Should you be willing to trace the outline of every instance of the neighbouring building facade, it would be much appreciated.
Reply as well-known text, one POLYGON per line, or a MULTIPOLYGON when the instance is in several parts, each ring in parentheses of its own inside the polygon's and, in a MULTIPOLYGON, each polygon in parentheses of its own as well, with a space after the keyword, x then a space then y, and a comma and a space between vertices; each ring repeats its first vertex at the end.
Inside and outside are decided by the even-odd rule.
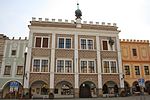
POLYGON ((19 97, 21 95, 22 91, 23 75, 22 77, 23 73, 24 64, 25 56, 24 58, 25 47, 29 46, 28 45, 28 41, 27 38, 23 39, 19 38, 20 39, 16 39, 12 38, 14 39, 9 39, 5 40, 5 43, 3 47, 4 51, 3 54, 1 70, 0 75, 0 84, 1 94, 1 98, 17 98, 12 96, 16 96, 19 97))
POLYGON ((53 18, 51 22, 49 19, 42 20, 40 17, 37 21, 36 18, 32 18, 31 24, 29 26, 30 31, 29 36, 28 49, 26 67, 26 71, 25 73, 27 76, 24 81, 24 88, 25 92, 30 94, 34 97, 48 97, 50 92, 52 94, 57 98, 62 97, 98 97, 111 92, 119 93, 124 87, 124 81, 122 69, 122 62, 121 57, 119 36, 119 32, 118 28, 115 23, 110 25, 110 23, 106 24, 103 22, 100 26, 99 22, 94 23, 92 22, 88 23, 85 21, 81 23, 80 13, 74 22, 74 19, 70 23, 67 19, 63 22, 60 18, 57 22, 53 18))
MULTIPOLYGON (((2 62, 4 51, 5 40, 7 40, 9 38, 3 34, 0 34, 0 73, 1 75, 2 63, 2 62)), ((2 92, 1 94, 2 90, 0 88, 0 98, 1 96, 2 92)))
POLYGON ((120 43, 121 44, 122 56, 122 60, 123 68, 125 76, 125 90, 133 93, 138 92, 142 91, 141 90, 139 82, 140 79, 143 79, 143 83, 145 83, 145 87, 144 91, 146 92, 150 91, 150 48, 149 44, 150 45, 148 40, 132 40, 126 39, 128 40, 122 39, 120 43))

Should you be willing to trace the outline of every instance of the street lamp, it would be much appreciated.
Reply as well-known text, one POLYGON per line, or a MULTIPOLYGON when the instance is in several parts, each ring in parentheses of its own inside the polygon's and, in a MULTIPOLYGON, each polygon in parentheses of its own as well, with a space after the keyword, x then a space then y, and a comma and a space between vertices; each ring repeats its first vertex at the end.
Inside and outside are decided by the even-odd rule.
POLYGON ((26 63, 27 52, 28 48, 26 46, 24 54, 24 62, 23 75, 23 79, 22 83, 23 87, 22 96, 23 98, 24 92, 24 82, 25 76, 27 80, 27 74, 25 73, 26 63))

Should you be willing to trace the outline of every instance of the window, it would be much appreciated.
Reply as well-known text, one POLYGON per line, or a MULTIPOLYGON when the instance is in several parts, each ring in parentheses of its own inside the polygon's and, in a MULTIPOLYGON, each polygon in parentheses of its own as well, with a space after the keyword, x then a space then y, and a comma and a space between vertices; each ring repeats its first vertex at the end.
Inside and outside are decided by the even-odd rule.
POLYGON ((41 72, 47 72, 48 70, 48 60, 41 60, 42 62, 41 68, 41 72))
POLYGON ((108 46, 107 41, 102 41, 103 49, 104 50, 108 50, 108 46))
POLYGON ((87 73, 87 61, 81 61, 81 73, 87 73))
POLYGON ((48 48, 48 46, 49 38, 47 37, 35 37, 35 47, 44 48, 48 48))
POLYGON ((58 48, 71 48, 71 38, 59 38, 58 41, 58 48))
POLYGON ((87 40, 88 42, 88 49, 93 49, 93 40, 87 40))
POLYGON ((133 56, 137 56, 137 52, 136 49, 132 49, 133 56))
POLYGON ((16 50, 12 50, 11 55, 14 56, 16 55, 16 50))
POLYGON ((33 62, 33 72, 48 72, 48 60, 46 59, 34 59, 33 62))
POLYGON ((104 67, 103 72, 106 73, 117 73, 118 72, 117 69, 116 61, 103 61, 103 69, 104 67))
POLYGON ((66 48, 71 48, 71 39, 66 39, 66 48))
POLYGON ((139 66, 135 66, 135 73, 136 75, 140 75, 140 71, 139 66))
POLYGON ((70 60, 66 60, 65 63, 65 72, 68 72, 66 73, 71 72, 72 68, 72 62, 70 60))
POLYGON ((149 66, 144 66, 145 75, 149 75, 149 66))
POLYGON ((109 66, 109 61, 104 61, 104 73, 110 73, 109 66))
POLYGON ((95 70, 94 61, 89 61, 88 64, 88 72, 91 73, 95 73, 95 70))
POLYGON ((125 75, 130 75, 130 70, 129 66, 125 65, 127 66, 124 66, 125 71, 125 75))
POLYGON ((59 48, 64 48, 64 38, 59 38, 59 48))
POLYGON ((17 75, 22 75, 23 73, 23 66, 17 66, 17 75))
POLYGON ((80 48, 82 49, 86 49, 90 50, 94 49, 94 47, 93 40, 89 39, 81 39, 80 43, 81 42, 80 46, 81 44, 80 48))
POLYGON ((12 66, 5 66, 4 76, 5 75, 10 75, 11 67, 12 66))
POLYGON ((111 73, 116 73, 117 72, 116 67, 116 61, 112 61, 110 62, 111 64, 111 73))
POLYGON ((57 60, 57 72, 64 72, 64 60, 57 60))
POLYGON ((95 62, 93 61, 89 61, 91 60, 83 61, 82 59, 81 64, 81 71, 79 72, 84 73, 95 73, 95 69, 96 71, 95 66, 95 62))
POLYGON ((72 65, 72 60, 57 60, 57 72, 64 73, 72 73, 72 68, 73 70, 72 65))

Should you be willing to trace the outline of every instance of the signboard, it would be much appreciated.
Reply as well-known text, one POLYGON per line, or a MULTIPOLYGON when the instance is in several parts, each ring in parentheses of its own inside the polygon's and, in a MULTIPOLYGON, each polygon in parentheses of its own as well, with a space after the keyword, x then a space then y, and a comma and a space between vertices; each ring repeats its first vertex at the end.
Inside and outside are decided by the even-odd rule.
POLYGON ((145 82, 144 78, 139 78, 141 79, 138 79, 139 86, 141 86, 145 87, 145 82))
POLYGON ((10 92, 17 91, 18 91, 19 85, 19 83, 15 81, 11 81, 13 82, 10 82, 10 92))

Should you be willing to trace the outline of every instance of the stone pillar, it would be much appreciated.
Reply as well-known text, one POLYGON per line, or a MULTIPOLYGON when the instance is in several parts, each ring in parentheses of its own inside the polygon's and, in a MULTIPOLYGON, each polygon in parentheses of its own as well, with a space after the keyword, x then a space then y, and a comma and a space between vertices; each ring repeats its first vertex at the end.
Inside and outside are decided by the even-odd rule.
POLYGON ((122 67, 122 63, 121 54, 120 43, 119 36, 117 36, 116 39, 117 50, 118 58, 118 62, 119 74, 120 86, 121 90, 124 89, 124 80, 122 67))
POLYGON ((103 97, 103 93, 102 88, 98 88, 100 89, 97 89, 97 96, 99 97, 103 97))
POLYGON ((50 76, 50 88, 49 86, 50 90, 50 93, 53 93, 54 95, 54 90, 53 92, 54 88, 54 74, 55 60, 55 33, 52 33, 52 47, 51 52, 51 56, 50 60, 51 58, 51 63, 50 76))
POLYGON ((75 33, 75 39, 74 37, 75 41, 75 45, 74 43, 75 47, 74 56, 74 71, 75 69, 74 82, 75 85, 74 90, 75 88, 74 93, 74 97, 79 97, 79 79, 78 66, 78 35, 79 34, 75 33))
POLYGON ((102 96, 103 92, 102 94, 102 75, 101 62, 101 58, 100 54, 101 56, 100 51, 100 45, 99 36, 96 36, 96 40, 97 54, 97 65, 98 79, 98 92, 97 96, 100 97, 98 96, 102 96))
POLYGON ((79 88, 75 88, 74 91, 74 98, 79 98, 79 88))

